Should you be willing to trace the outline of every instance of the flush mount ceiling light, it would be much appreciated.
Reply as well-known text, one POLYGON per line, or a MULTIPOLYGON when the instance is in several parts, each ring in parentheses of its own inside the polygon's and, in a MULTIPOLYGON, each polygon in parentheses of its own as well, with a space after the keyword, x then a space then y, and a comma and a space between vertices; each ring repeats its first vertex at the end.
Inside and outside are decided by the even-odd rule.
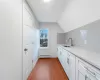
POLYGON ((52 0, 42 0, 46 3, 47 3, 51 1, 52 0))

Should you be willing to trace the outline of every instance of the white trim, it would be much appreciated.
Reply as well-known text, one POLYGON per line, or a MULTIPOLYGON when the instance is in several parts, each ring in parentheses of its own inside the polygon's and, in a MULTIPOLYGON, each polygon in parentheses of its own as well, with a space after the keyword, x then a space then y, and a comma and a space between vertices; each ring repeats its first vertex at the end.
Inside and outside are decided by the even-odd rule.
POLYGON ((39 47, 39 49, 48 49, 50 47, 39 47))
POLYGON ((32 67, 34 68, 39 59, 38 57, 34 63, 33 61, 33 66, 32 67))
POLYGON ((39 30, 39 49, 48 49, 49 47, 49 29, 47 28, 42 28, 40 29, 39 30), (48 42, 48 46, 46 47, 40 47, 40 30, 43 30, 44 29, 48 30, 48 35, 47 36, 48 42))

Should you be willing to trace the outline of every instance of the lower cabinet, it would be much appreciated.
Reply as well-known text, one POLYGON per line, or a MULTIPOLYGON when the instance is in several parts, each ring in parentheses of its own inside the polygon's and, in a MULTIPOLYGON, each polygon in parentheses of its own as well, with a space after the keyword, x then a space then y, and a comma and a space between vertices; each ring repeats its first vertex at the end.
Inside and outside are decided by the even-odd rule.
POLYGON ((87 75, 84 64, 79 61, 77 57, 76 60, 76 80, 86 80, 86 73, 87 75))
POLYGON ((61 64, 65 72, 69 79, 70 80, 75 80, 75 56, 70 53, 67 51, 63 49, 59 48, 58 49, 58 57, 61 64))
POLYGON ((62 49, 59 47, 57 48, 58 58, 61 64, 61 62, 62 58, 61 60, 62 54, 61 56, 62 52, 62 49))
POLYGON ((58 58, 67 76, 68 76, 69 80, 100 80, 100 70, 99 70, 93 66, 81 59, 71 53, 63 48, 64 47, 58 47, 58 58))
POLYGON ((82 60, 78 58, 76 58, 76 80, 100 80, 100 71, 95 68, 89 64, 82 60))
POLYGON ((75 66, 76 68, 75 63, 76 59, 74 55, 70 54, 69 63, 69 80, 75 80, 75 66))
POLYGON ((69 57, 70 59, 69 53, 65 50, 63 50, 63 65, 62 65, 64 69, 67 76, 69 77, 69 65, 70 67, 69 62, 69 57))

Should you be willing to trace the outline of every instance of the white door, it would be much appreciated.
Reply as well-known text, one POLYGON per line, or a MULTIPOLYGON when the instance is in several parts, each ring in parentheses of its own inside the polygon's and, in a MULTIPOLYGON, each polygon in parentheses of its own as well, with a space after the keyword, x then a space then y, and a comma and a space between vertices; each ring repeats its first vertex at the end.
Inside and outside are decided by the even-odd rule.
POLYGON ((32 70, 33 65, 32 60, 33 60, 32 57, 33 59, 34 49, 34 29, 32 25, 33 25, 32 22, 31 16, 28 11, 29 10, 26 10, 25 6, 23 9, 23 80, 27 80, 27 79, 29 75, 32 70))
POLYGON ((34 46, 31 42, 31 38, 30 34, 31 36, 30 32, 31 30, 29 26, 25 26, 24 24, 23 33, 23 76, 24 80, 26 80, 28 78, 28 74, 29 76, 31 69, 32 71, 32 58, 33 54, 32 56, 33 51, 31 50, 33 50, 33 46, 34 46))

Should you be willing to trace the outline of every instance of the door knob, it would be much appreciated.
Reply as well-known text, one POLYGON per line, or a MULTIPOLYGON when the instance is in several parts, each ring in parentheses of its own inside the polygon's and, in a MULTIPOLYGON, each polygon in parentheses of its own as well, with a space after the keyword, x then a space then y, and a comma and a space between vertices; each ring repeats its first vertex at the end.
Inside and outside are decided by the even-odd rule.
POLYGON ((25 56, 27 53, 28 49, 26 48, 24 50, 25 52, 25 56))
POLYGON ((69 58, 67 58, 67 62, 69 65, 69 58))
POLYGON ((24 51, 28 51, 27 47, 26 49, 25 47, 24 51))

